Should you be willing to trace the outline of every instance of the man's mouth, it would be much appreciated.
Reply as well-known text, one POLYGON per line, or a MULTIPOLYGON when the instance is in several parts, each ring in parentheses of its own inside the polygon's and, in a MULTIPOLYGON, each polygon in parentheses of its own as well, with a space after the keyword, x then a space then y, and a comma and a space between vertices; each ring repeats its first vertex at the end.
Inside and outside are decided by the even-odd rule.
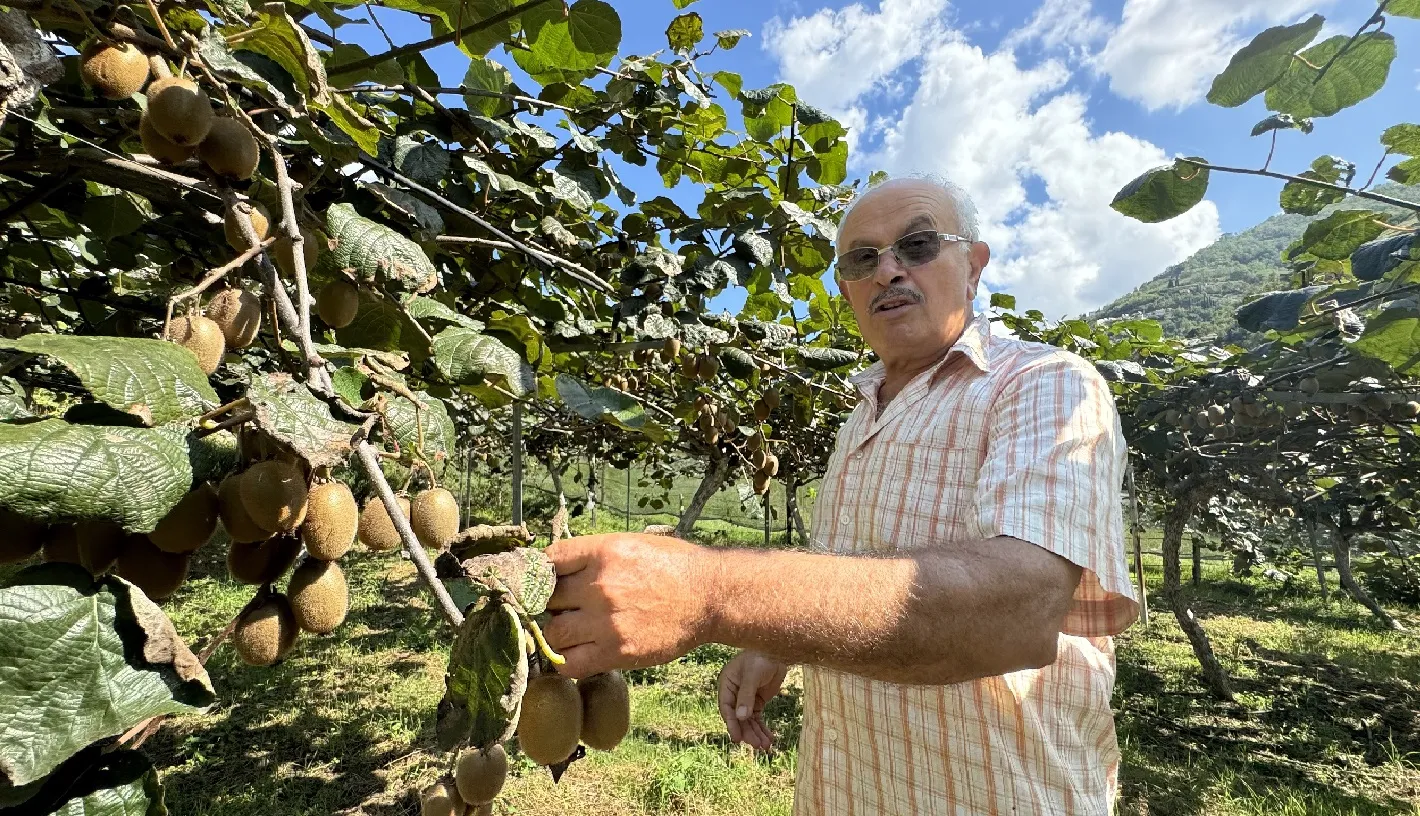
POLYGON ((874 313, 886 313, 896 311, 916 303, 916 299, 905 295, 896 295, 885 298, 874 307, 874 313))

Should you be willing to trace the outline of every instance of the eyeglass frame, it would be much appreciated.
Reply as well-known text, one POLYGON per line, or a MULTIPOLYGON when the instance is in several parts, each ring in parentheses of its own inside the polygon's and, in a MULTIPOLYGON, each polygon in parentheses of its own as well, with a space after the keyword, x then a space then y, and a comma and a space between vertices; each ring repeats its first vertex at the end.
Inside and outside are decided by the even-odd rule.
POLYGON ((842 267, 841 263, 843 255, 834 255, 835 274, 840 280, 849 281, 857 281, 864 280, 875 274, 881 261, 881 256, 884 252, 891 251, 898 263, 905 268, 913 268, 936 259, 940 255, 919 263, 909 264, 898 254, 897 246, 900 242, 917 235, 935 232, 940 241, 957 243, 955 242, 975 243, 974 239, 953 234, 926 229, 927 230, 916 230, 900 237, 891 244, 884 247, 856 247, 848 252, 856 252, 866 249, 872 249, 875 253, 874 260, 869 272, 860 277, 845 277, 841 272, 842 267))

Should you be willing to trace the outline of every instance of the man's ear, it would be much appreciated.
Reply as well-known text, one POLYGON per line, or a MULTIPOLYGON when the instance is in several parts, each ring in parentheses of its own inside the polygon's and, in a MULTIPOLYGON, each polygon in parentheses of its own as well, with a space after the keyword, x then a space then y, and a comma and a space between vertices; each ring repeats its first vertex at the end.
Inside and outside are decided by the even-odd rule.
POLYGON ((985 268, 989 263, 991 255, 989 246, 985 242, 977 241, 971 244, 969 248, 969 264, 971 269, 969 282, 970 290, 973 294, 977 289, 982 274, 985 268))

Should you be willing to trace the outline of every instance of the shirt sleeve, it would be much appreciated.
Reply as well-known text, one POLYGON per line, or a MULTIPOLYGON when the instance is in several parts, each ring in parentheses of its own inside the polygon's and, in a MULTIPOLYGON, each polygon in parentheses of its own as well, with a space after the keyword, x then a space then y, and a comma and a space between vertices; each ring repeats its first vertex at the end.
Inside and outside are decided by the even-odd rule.
POLYGON ((1083 572, 1061 631, 1072 636, 1099 637, 1120 633, 1137 618, 1138 608, 1125 557, 1121 493, 1127 451, 1113 398, 1103 377, 1085 360, 1067 352, 1054 350, 1047 357, 1018 371, 993 403, 989 420, 987 453, 974 494, 984 537, 1007 536, 1036 544, 1082 567, 1083 572))

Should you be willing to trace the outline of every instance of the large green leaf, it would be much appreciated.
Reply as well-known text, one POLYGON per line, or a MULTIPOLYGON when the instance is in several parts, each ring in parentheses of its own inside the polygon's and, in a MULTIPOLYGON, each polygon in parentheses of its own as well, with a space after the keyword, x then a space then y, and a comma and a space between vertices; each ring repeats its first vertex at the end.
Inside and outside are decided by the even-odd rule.
POLYGON ((306 386, 283 372, 260 375, 250 383, 246 396, 255 414, 254 420, 256 427, 278 440, 307 460, 313 468, 339 466, 345 462, 351 449, 351 440, 359 427, 334 417, 328 404, 310 392, 306 386))
POLYGON ((452 382, 463 385, 479 385, 491 376, 502 379, 509 391, 520 397, 527 389, 528 385, 524 372, 525 364, 521 356, 498 339, 471 329, 456 326, 445 329, 433 338, 433 359, 440 372, 452 382))
POLYGON ((1369 281, 1379 280, 1396 267, 1405 262, 1415 260, 1412 256, 1416 234, 1407 232, 1367 243, 1357 248, 1351 257, 1352 273, 1358 280, 1369 281))
POLYGON ((263 10, 258 16, 260 21, 254 26, 243 26, 239 49, 259 53, 275 62, 292 77, 301 93, 315 105, 328 105, 332 99, 323 61, 303 30, 283 11, 278 14, 263 10))
POLYGON ((1294 25, 1272 27, 1261 32, 1247 45, 1234 54, 1225 70, 1215 77, 1207 97, 1209 102, 1225 107, 1237 107, 1267 89, 1281 77, 1291 62, 1296 51, 1310 43, 1323 27, 1324 17, 1314 13, 1310 18, 1294 25))
POLYGON ((557 374, 555 381, 555 388, 558 396, 570 410, 589 420, 603 420, 631 430, 639 430, 647 424, 645 410, 636 399, 613 389, 587 386, 577 379, 567 374, 557 374))
POLYGON ((858 360, 858 355, 854 352, 848 350, 822 347, 802 346, 797 349, 800 362, 807 367, 819 371, 830 371, 850 365, 858 360))
POLYGON ((695 12, 690 12, 675 17, 667 28, 665 33, 672 51, 683 54, 687 54, 704 38, 703 21, 700 15, 695 12))
POLYGON ((1260 332, 1269 330, 1290 331, 1298 326, 1303 310, 1312 299, 1328 287, 1322 286, 1313 286, 1300 289, 1268 293, 1238 308, 1235 313, 1235 318, 1240 326, 1250 332, 1260 332))
POLYGON ((18 573, 0 592, 0 777, 17 786, 35 782, 93 741, 121 733, 146 718, 167 713, 182 713, 210 705, 215 699, 208 675, 160 609, 134 586, 113 576, 95 579, 75 564, 43 564, 18 573))
POLYGON ((1413 376, 1420 373, 1420 318, 1411 309, 1389 309, 1372 319, 1359 339, 1350 346, 1361 353, 1387 363, 1402 375, 1413 376))
POLYGON ((111 407, 138 417, 148 425, 159 425, 196 416, 217 405, 218 397, 191 352, 177 344, 154 339, 42 334, 32 334, 15 340, 0 340, 0 348, 52 357, 74 373, 94 396, 111 407))
POLYGON ((1320 258, 1339 261, 1347 258, 1361 246, 1379 236, 1385 229, 1373 210, 1340 210, 1309 224, 1300 241, 1300 249, 1320 258))
POLYGON ((529 50, 513 51, 515 62, 536 81, 544 85, 560 82, 576 83, 593 73, 596 68, 607 65, 616 55, 622 35, 620 18, 612 7, 601 0, 579 0, 567 7, 559 3, 546 3, 524 13, 521 19, 529 50))
MULTIPOLYGON (((1327 206, 1343 200, 1346 194, 1343 190, 1309 184, 1297 181, 1288 181, 1280 192, 1280 204, 1284 212, 1311 215, 1315 215, 1327 206)), ((1349 185, 1356 169, 1354 164, 1336 156, 1324 155, 1314 160, 1307 171, 1302 172, 1298 177, 1344 186, 1349 185)))
POLYGON ((128 195, 105 195, 86 198, 79 214, 79 222, 90 229, 96 237, 105 241, 135 232, 147 221, 147 217, 133 202, 128 195))
POLYGON ((1336 35, 1308 49, 1290 63, 1282 77, 1266 91, 1265 100, 1268 109, 1290 114, 1297 118, 1330 116, 1371 96, 1383 86, 1396 53, 1394 39, 1389 33, 1366 33, 1338 57, 1339 50, 1351 40, 1347 35, 1336 35), (1319 71, 1327 62, 1332 63, 1323 77, 1319 71))
POLYGON ((433 467, 440 478, 456 451, 455 428, 443 401, 426 393, 412 392, 420 399, 418 411, 412 401, 400 395, 388 395, 385 415, 391 431, 403 450, 420 450, 425 461, 433 467))
MULTIPOLYGON (((461 86, 470 89, 500 94, 509 92, 512 82, 511 73, 502 65, 485 57, 472 57, 461 86)), ((512 111, 512 102, 508 99, 476 95, 465 95, 464 100, 468 108, 490 117, 501 116, 512 111)))
POLYGON ((0 461, 7 463, 0 470, 0 505, 41 522, 89 519, 114 521, 130 532, 150 532, 189 489, 193 474, 183 434, 171 428, 145 428, 73 425, 57 418, 23 424, 0 424, 0 461))
POLYGON ((359 306, 355 320, 346 327, 336 330, 336 337, 341 345, 352 348, 364 348, 387 352, 407 350, 407 345, 423 344, 423 339, 404 312, 398 305, 363 288, 360 293, 359 306))
POLYGON ((69 758, 43 779, 24 787, 0 789, 0 813, 20 812, 66 816, 167 816, 162 786, 150 760, 137 750, 121 749, 105 752, 101 743, 95 743, 69 758), (4 810, 8 804, 17 810, 4 810))
POLYGON ((360 280, 373 283, 378 282, 393 292, 424 292, 438 285, 438 273, 423 250, 414 242, 383 225, 360 216, 350 204, 342 203, 330 206, 327 212, 327 229, 333 243, 331 263, 337 268, 351 268, 360 280))
POLYGON ((1207 192, 1210 171, 1188 162, 1178 159, 1174 164, 1149 170, 1133 180, 1118 192, 1111 203, 1112 208, 1125 215, 1146 223, 1161 222, 1175 217, 1187 211, 1201 201, 1207 192))
POLYGON ((1392 126, 1388 128, 1382 133, 1380 140, 1389 152, 1410 156, 1420 155, 1420 125, 1406 123, 1392 126))
POLYGON ((243 86, 258 92, 288 111, 293 101, 267 78, 234 56, 221 32, 214 27, 210 27, 202 32, 199 47, 199 53, 207 68, 243 86))
POLYGON ((415 181, 428 186, 437 186, 447 174, 450 166, 450 156, 447 150, 436 142, 419 140, 407 135, 402 135, 382 140, 380 144, 380 159, 415 181))
POLYGON ((32 417, 33 413, 29 407, 27 394, 23 386, 12 377, 0 377, 0 421, 7 421, 32 417))
POLYGON ((543 550, 527 547, 517 547, 509 551, 475 556, 464 563, 465 573, 472 577, 494 579, 493 586, 500 584, 510 592, 523 612, 531 616, 539 615, 544 612, 556 584, 556 575, 553 565, 543 550))
POLYGON ((516 610, 507 602, 485 601, 483 607, 470 610, 454 640, 445 679, 447 692, 437 708, 436 734, 441 748, 447 751, 466 742, 478 748, 485 748, 511 737, 516 727, 521 701, 528 681, 528 664, 524 632, 516 610))
POLYGON ((1386 13, 1393 15, 1414 18, 1420 18, 1420 0, 1392 0, 1386 7, 1386 13))

